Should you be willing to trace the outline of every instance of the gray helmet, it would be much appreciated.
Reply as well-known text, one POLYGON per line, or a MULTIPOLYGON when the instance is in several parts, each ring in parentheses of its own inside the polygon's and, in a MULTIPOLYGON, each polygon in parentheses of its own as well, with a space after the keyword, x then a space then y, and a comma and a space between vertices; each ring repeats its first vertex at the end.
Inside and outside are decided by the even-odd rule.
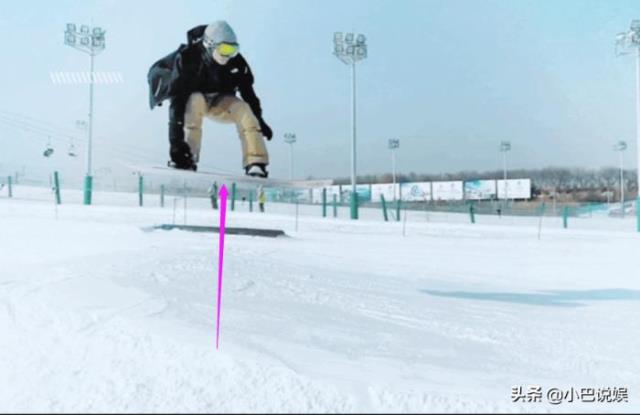
POLYGON ((221 43, 225 43, 238 45, 237 37, 229 24, 225 21, 216 21, 208 25, 205 30, 203 40, 203 44, 206 48, 211 50, 221 43))

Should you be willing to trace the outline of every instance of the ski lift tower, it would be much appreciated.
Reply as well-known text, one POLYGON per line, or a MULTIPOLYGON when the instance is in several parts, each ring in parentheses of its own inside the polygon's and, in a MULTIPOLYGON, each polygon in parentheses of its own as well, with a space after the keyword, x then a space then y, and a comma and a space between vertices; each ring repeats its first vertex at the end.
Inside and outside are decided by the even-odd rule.
POLYGON ((637 183, 638 193, 636 201, 637 231, 640 232, 640 20, 633 20, 628 31, 620 33, 616 36, 615 51, 618 56, 633 52, 636 56, 636 123, 637 169, 637 183))
POLYGON ((90 55, 90 89, 89 94, 90 98, 89 105, 88 132, 88 137, 86 167, 86 174, 84 184, 84 205, 91 205, 92 195, 92 138, 93 116, 93 96, 94 74, 94 57, 105 49, 105 32, 102 28, 98 27, 91 28, 85 25, 80 26, 79 31, 75 24, 71 23, 66 25, 65 38, 65 44, 90 55))
POLYGON ((367 47, 365 35, 360 34, 356 35, 352 33, 343 34, 342 32, 334 32, 334 55, 344 63, 351 66, 352 71, 352 128, 351 163, 351 186, 352 188, 350 197, 351 219, 358 219, 358 204, 356 188, 356 62, 363 60, 367 57, 367 47))

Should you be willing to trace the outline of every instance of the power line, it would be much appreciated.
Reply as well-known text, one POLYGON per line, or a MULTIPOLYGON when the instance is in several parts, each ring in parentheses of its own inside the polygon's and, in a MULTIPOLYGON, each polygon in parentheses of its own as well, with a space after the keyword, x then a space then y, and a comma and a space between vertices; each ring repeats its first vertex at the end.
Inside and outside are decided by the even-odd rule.
MULTIPOLYGON (((73 135, 51 128, 51 124, 37 120, 31 117, 23 116, 16 114, 11 114, 6 111, 0 110, 0 122, 13 127, 47 137, 47 139, 52 139, 60 141, 73 142, 87 142, 86 138, 78 137, 77 135, 73 135), (4 114, 10 114, 9 116, 4 114)), ((130 145, 122 144, 115 144, 111 141, 99 137, 96 144, 101 147, 122 156, 121 152, 132 154, 143 160, 151 160, 146 150, 142 148, 130 145)))

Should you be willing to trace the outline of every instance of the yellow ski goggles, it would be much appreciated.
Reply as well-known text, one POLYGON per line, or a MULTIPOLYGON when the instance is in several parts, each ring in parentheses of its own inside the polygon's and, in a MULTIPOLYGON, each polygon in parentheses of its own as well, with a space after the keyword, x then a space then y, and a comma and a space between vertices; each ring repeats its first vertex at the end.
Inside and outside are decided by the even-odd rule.
POLYGON ((233 57, 237 55, 239 49, 239 45, 235 44, 225 43, 221 43, 217 45, 216 44, 215 48, 219 54, 225 57, 233 57))

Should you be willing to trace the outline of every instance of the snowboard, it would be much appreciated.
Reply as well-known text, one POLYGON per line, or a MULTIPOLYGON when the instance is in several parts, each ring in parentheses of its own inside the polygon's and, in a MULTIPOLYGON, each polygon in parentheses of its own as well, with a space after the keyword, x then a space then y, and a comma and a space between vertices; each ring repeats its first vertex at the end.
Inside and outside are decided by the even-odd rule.
POLYGON ((292 180, 273 178, 265 178, 242 175, 238 175, 226 172, 211 170, 204 170, 198 169, 197 171, 178 169, 173 167, 153 165, 154 166, 143 166, 127 165, 133 170, 150 174, 156 174, 176 176, 183 176, 186 178, 201 178, 226 184, 237 183, 267 187, 295 188, 302 189, 307 189, 327 187, 333 185, 333 179, 292 180))

